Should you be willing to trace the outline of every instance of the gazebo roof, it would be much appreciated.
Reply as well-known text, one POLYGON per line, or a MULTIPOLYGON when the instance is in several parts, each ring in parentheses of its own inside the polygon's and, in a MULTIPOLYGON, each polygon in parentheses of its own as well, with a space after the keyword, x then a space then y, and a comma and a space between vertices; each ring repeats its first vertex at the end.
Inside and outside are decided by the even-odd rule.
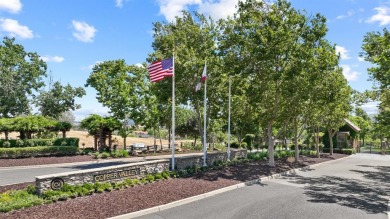
POLYGON ((346 125, 347 125, 355 131, 358 132, 362 131, 361 130, 361 129, 349 120, 348 119, 344 119, 345 123, 346 121, 346 125))

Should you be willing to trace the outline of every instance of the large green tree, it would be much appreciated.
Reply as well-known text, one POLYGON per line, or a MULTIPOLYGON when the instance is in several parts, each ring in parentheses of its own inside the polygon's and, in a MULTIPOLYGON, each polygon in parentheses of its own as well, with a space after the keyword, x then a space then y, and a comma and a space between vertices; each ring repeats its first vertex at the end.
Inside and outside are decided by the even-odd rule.
POLYGON ((151 117, 145 116, 145 112, 147 112, 148 106, 151 106, 149 87, 150 83, 147 77, 148 75, 145 66, 127 65, 124 60, 115 60, 102 62, 94 66, 85 86, 89 86, 95 88, 97 92, 97 100, 105 106, 109 108, 110 112, 114 117, 122 122, 122 129, 120 132, 124 138, 124 147, 126 147, 126 137, 132 129, 128 125, 128 120, 131 119, 137 124, 150 124, 145 120, 151 117))
MULTIPOLYGON (((221 80, 226 79, 219 70, 221 61, 217 53, 217 37, 220 33, 216 25, 213 21, 200 14, 196 13, 192 14, 188 12, 184 11, 181 17, 176 17, 175 21, 171 23, 161 22, 154 23, 154 40, 152 45, 154 52, 149 55, 148 61, 151 62, 161 59, 172 57, 174 52, 175 58, 175 83, 176 105, 188 105, 194 109, 197 114, 198 120, 198 127, 199 133, 203 133, 203 89, 195 94, 194 90, 201 76, 205 64, 207 61, 207 95, 208 101, 207 108, 208 119, 217 116, 221 109, 221 101, 226 100, 226 84, 221 80)), ((172 80, 166 79, 152 85, 151 91, 156 95, 158 104, 168 112, 169 107, 172 103, 172 80)), ((170 130, 171 124, 167 119, 165 124, 170 130)), ((169 114, 164 118, 170 118, 169 114)))
POLYGON ((224 34, 221 40, 221 49, 224 54, 225 62, 231 73, 248 79, 249 86, 246 95, 250 98, 250 102, 255 108, 258 113, 259 122, 267 133, 269 157, 269 165, 274 167, 274 142, 272 130, 277 123, 284 123, 290 117, 295 119, 300 117, 303 110, 297 109, 293 117, 289 116, 289 112, 294 112, 286 108, 302 107, 297 104, 306 104, 305 100, 310 97, 305 94, 311 89, 309 82, 314 79, 318 83, 318 78, 310 79, 312 73, 320 74, 314 71, 305 72, 305 69, 313 69, 310 65, 314 65, 316 60, 310 58, 313 50, 322 50, 318 45, 320 40, 326 35, 325 19, 320 14, 310 18, 292 7, 287 1, 281 0, 268 4, 260 1, 250 0, 244 2, 239 2, 237 15, 225 24, 224 34), (307 90, 299 90, 294 88, 298 86, 306 86, 307 90))
POLYGON ((374 64, 372 67, 368 68, 368 72, 371 78, 375 83, 375 85, 369 95, 371 98, 380 102, 379 107, 379 114, 376 118, 375 127, 375 131, 380 134, 380 137, 382 140, 387 137, 390 136, 390 132, 388 124, 390 123, 389 117, 390 111, 390 51, 390 32, 386 28, 381 32, 371 32, 366 34, 363 41, 362 49, 365 50, 360 54, 365 60, 374 64))
POLYGON ((1 73, 0 82, 0 117, 12 117, 23 114, 30 114, 30 101, 33 93, 45 85, 42 78, 46 76, 46 63, 42 61, 37 53, 33 52, 26 52, 23 46, 15 43, 15 39, 12 39, 5 37, 2 44, 0 46, 0 75, 1 73))
POLYGON ((69 84, 63 86, 58 82, 54 82, 53 84, 49 84, 49 90, 42 90, 39 95, 35 98, 34 102, 43 116, 48 116, 57 119, 59 119, 63 113, 67 112, 67 111, 79 109, 82 105, 76 104, 75 99, 76 97, 80 98, 86 94, 85 90, 81 87, 73 87, 69 84))

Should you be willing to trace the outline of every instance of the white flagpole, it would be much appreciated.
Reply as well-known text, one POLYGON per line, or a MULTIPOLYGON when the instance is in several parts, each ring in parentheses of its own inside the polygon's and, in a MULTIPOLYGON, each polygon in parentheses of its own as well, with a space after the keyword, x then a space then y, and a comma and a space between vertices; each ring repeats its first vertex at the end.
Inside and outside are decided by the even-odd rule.
POLYGON ((173 61, 172 59, 173 64, 173 68, 172 85, 172 126, 172 147, 171 145, 172 151, 172 165, 171 169, 174 170, 175 168, 175 155, 174 157, 175 151, 175 69, 174 52, 173 55, 173 61))
MULTIPOLYGON (((207 84, 207 80, 206 78, 204 89, 204 131, 203 138, 204 146, 203 144, 204 150, 204 155, 203 166, 207 166, 206 161, 207 151, 206 134, 206 112, 207 100, 206 96, 207 88, 206 90, 207 84)), ((207 63, 206 65, 205 63, 205 69, 206 67, 207 63)))
POLYGON ((228 157, 228 160, 230 160, 230 116, 231 100, 231 78, 229 75, 229 87, 228 104, 228 149, 227 153, 228 157))

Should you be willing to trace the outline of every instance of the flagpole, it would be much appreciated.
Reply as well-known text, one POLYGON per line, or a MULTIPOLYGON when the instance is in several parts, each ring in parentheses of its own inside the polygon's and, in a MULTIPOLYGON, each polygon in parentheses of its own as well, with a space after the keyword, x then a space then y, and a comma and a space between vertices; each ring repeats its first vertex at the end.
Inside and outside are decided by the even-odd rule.
POLYGON ((230 116, 231 100, 231 78, 229 75, 229 87, 228 104, 228 149, 227 153, 228 157, 228 160, 230 160, 230 116))
POLYGON ((206 134, 206 111, 207 101, 206 96, 207 88, 206 90, 207 86, 207 80, 205 81, 204 92, 204 129, 203 140, 204 144, 203 147, 204 153, 203 166, 207 166, 206 161, 207 151, 206 134))
POLYGON ((172 85, 172 142, 172 147, 171 145, 172 151, 172 165, 171 169, 174 170, 175 168, 175 155, 174 157, 175 151, 175 69, 174 52, 173 54, 173 58, 172 63, 173 61, 173 68, 172 85))

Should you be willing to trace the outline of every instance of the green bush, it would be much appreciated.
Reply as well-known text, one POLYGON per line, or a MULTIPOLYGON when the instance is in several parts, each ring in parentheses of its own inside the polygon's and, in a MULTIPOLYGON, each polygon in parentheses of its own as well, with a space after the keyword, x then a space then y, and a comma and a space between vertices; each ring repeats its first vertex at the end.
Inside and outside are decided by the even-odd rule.
POLYGON ((342 149, 342 153, 344 154, 351 155, 356 153, 355 149, 342 149))
POLYGON ((20 140, 16 140, 15 145, 17 147, 24 147, 25 144, 24 141, 19 139, 20 140))
POLYGON ((247 147, 247 143, 246 142, 242 142, 241 144, 241 148, 242 148, 246 149, 247 147))
POLYGON ((232 142, 230 145, 231 148, 239 148, 240 147, 238 142, 232 142))
POLYGON ((106 152, 102 152, 104 153, 101 153, 101 158, 105 159, 110 157, 110 153, 106 152))
POLYGON ((36 146, 33 140, 26 140, 25 142, 25 146, 28 147, 32 147, 36 146))
POLYGON ((2 144, 3 147, 8 148, 12 145, 11 144, 9 141, 4 141, 2 144))
POLYGON ((0 212, 8 212, 12 210, 15 210, 29 207, 42 204, 45 203, 43 199, 34 194, 28 193, 30 192, 26 189, 22 190, 11 190, 0 194, 0 212))
POLYGON ((67 147, 45 146, 38 146, 37 147, 33 147, 11 148, 0 148, 0 157, 3 158, 21 158, 26 157, 51 156, 65 156, 76 155, 78 152, 78 147, 67 147))
POLYGON ((122 150, 117 150, 111 153, 111 156, 114 157, 121 157, 119 158, 123 157, 127 157, 129 156, 128 151, 121 149, 122 150))
POLYGON ((102 155, 98 152, 93 153, 91 154, 94 159, 99 159, 101 156, 102 155))
POLYGON ((53 143, 54 146, 77 146, 78 148, 79 144, 79 138, 57 138, 59 139, 55 139, 53 143), (66 143, 63 143, 64 142, 66 143))

